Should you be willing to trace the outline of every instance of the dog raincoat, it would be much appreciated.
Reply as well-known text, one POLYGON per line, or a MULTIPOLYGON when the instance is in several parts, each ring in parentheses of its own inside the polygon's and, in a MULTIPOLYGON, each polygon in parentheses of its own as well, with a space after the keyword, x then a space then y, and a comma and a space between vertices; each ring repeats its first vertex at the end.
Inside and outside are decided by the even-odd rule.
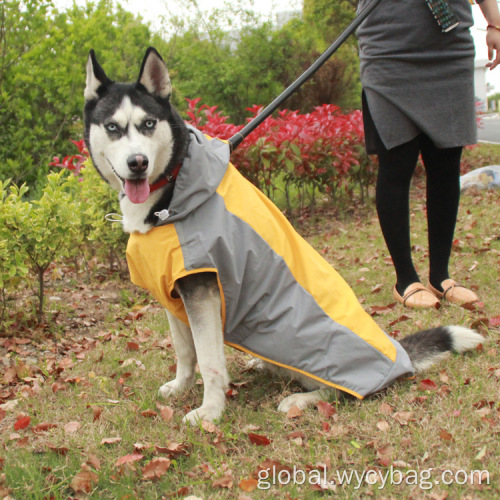
POLYGON ((361 398, 385 387, 399 377, 413 374, 413 368, 406 352, 398 343, 385 334, 362 308, 352 290, 336 271, 297 233, 276 206, 238 172, 229 161, 229 147, 225 142, 205 137, 201 132, 189 127, 191 140, 188 154, 180 170, 166 220, 145 234, 135 233, 130 236, 127 249, 127 258, 132 282, 150 291, 161 304, 188 325, 187 316, 181 299, 173 296, 174 282, 187 275, 207 271, 216 273, 221 293, 225 343, 275 364, 301 373, 323 383, 361 398))

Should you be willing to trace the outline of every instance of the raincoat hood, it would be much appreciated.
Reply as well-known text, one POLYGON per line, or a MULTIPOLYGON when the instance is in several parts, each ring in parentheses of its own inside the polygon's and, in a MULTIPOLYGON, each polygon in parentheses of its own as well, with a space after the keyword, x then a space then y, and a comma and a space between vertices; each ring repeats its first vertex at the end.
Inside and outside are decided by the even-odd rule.
POLYGON ((159 225, 169 224, 183 219, 199 207, 214 195, 222 180, 229 164, 230 154, 229 144, 219 140, 210 140, 202 133, 190 125, 186 125, 190 135, 190 141, 187 155, 183 162, 176 180, 173 197, 168 208, 169 218, 156 224, 159 225))

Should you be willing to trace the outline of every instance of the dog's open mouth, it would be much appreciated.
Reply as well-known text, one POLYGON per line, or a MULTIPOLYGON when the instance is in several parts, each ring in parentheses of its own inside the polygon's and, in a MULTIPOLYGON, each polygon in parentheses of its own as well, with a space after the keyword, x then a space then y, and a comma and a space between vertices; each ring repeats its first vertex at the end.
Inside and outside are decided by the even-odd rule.
POLYGON ((143 179, 126 179, 124 182, 124 189, 126 195, 132 203, 138 204, 143 203, 148 199, 150 192, 150 187, 147 178, 143 179))

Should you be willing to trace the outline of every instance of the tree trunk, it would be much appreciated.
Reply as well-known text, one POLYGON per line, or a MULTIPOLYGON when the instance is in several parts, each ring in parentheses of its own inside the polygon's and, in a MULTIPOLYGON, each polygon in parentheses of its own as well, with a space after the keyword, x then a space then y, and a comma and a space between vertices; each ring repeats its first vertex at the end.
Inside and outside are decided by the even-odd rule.
POLYGON ((38 309, 37 314, 38 322, 39 326, 42 322, 43 315, 44 295, 44 270, 42 269, 38 269, 38 280, 39 284, 38 303, 38 309))

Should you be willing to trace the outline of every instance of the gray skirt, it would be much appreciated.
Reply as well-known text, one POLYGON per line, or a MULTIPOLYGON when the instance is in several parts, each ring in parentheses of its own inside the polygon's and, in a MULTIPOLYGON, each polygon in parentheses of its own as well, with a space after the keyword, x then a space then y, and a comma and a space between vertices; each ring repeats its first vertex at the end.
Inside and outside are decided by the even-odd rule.
MULTIPOLYGON (((357 30, 360 54, 360 73, 363 91, 366 148, 368 153, 376 153, 382 148, 391 149, 409 141, 421 133, 425 133, 440 149, 476 143, 477 135, 474 89, 474 44, 469 29, 472 24, 472 15, 469 0, 447 0, 461 23, 451 32, 443 33, 434 19, 424 0, 383 0, 357 30)), ((363 8, 369 0, 360 0, 359 9, 363 8)))

